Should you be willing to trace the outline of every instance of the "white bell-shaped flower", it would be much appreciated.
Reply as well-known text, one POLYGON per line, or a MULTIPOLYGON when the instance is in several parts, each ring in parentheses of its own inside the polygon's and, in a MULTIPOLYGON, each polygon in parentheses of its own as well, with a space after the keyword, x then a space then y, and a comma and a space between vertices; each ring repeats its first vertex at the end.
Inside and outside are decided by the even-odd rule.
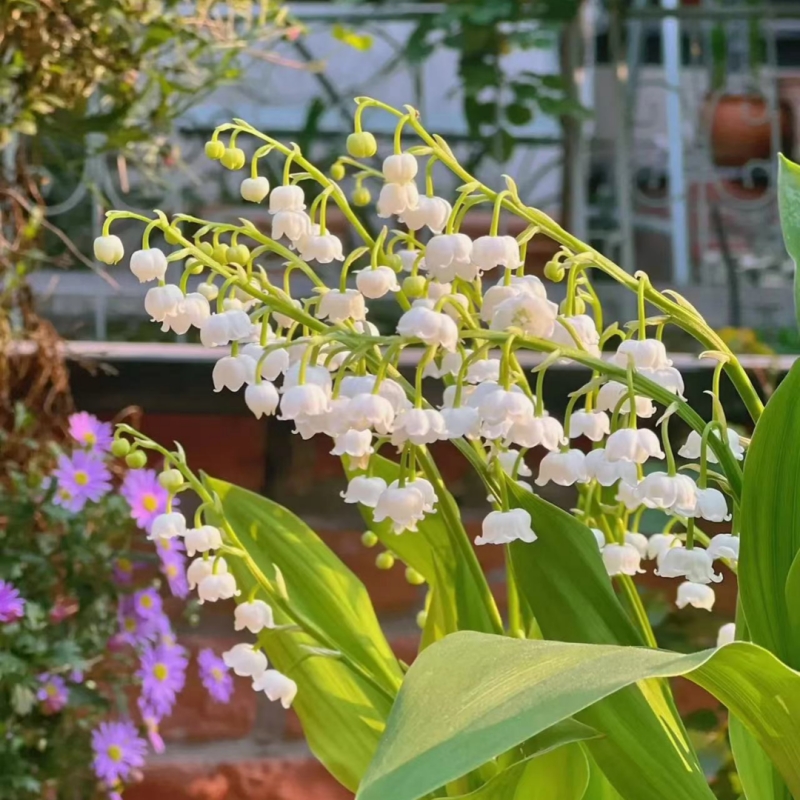
POLYGON ((303 189, 298 185, 285 185, 274 188, 270 196, 269 210, 271 214, 276 214, 280 212, 298 212, 303 211, 306 207, 303 189))
POLYGON ((168 265, 165 254, 160 250, 156 248, 136 250, 131 256, 130 263, 130 269, 133 275, 142 283, 148 282, 154 280, 164 280, 168 265))
POLYGON ((478 268, 479 272, 488 271, 498 266, 502 266, 509 270, 516 270, 521 264, 521 258, 520 247, 517 241, 513 236, 503 235, 498 236, 484 235, 474 241, 472 249, 472 261, 478 268))
POLYGON ((198 598, 200 604, 207 602, 216 602, 220 600, 225 600, 233 598, 239 594, 234 576, 228 572, 222 573, 219 572, 215 574, 213 573, 202 578, 197 586, 198 598))
POLYGON ((334 438, 334 448, 330 451, 332 455, 342 456, 347 455, 350 459, 351 468, 365 469, 369 462, 369 457, 374 451, 372 444, 372 432, 368 430, 359 430, 351 429, 334 438))
POLYGON ((94 252, 95 258, 103 263, 110 265, 118 263, 124 256, 124 247, 120 238, 115 235, 97 237, 94 241, 94 252))
POLYGON ((228 356, 221 358, 215 363, 212 374, 215 392, 219 392, 225 389, 236 392, 240 390, 245 384, 255 381, 256 362, 249 356, 240 354, 236 356, 228 356))
POLYGON ((264 653, 254 648, 252 644, 240 643, 235 645, 229 650, 222 654, 223 661, 237 676, 255 678, 261 676, 267 668, 267 659, 264 653))
POLYGON ((380 496, 387 488, 386 482, 381 477, 355 476, 349 482, 346 491, 339 493, 345 503, 352 504, 358 503, 370 508, 375 508, 380 496))
POLYGON ((469 364, 465 377, 466 382, 472 384, 482 383, 488 381, 498 382, 500 377, 500 360, 496 358, 481 358, 469 364))
POLYGON ((532 401, 521 391, 515 391, 499 388, 485 397, 480 403, 478 408, 481 419, 481 435, 489 439, 505 438, 515 423, 523 423, 533 418, 534 408, 532 401))
MULTIPOLYGON (((416 477, 406 482, 406 487, 410 487, 415 489, 422 495, 423 501, 423 511, 426 513, 433 513, 435 509, 438 499, 432 484, 427 479, 416 477)), ((396 480, 389 484, 388 489, 394 489, 399 488, 399 480, 396 480)))
MULTIPOLYGON (((271 234, 274 241, 284 237, 288 239, 293 243, 299 242, 302 238, 311 234, 312 230, 312 225, 310 217, 303 211, 282 211, 275 213, 272 222, 271 234)), ((273 195, 277 190, 273 190, 273 195)))
POLYGON ((146 293, 144 302, 145 310, 153 321, 163 323, 166 317, 174 315, 178 310, 180 304, 184 298, 183 293, 178 286, 171 284, 167 284, 150 288, 146 293))
POLYGON ((245 402, 249 410, 259 419, 263 416, 270 416, 276 413, 280 400, 278 392, 274 385, 269 381, 263 380, 259 383, 253 383, 246 388, 245 393, 245 402))
POLYGON ((320 416, 318 420, 320 432, 332 438, 344 435, 350 430, 350 425, 348 421, 348 412, 350 404, 350 398, 340 396, 330 400, 329 410, 320 416))
POLYGON ((611 357, 610 362, 625 369, 631 360, 636 369, 648 369, 655 370, 672 366, 672 361, 668 358, 665 346, 662 342, 654 339, 629 339, 620 343, 615 354, 611 357))
POLYGON ((507 330, 511 328, 519 328, 527 335, 538 338, 547 338, 551 336, 554 329, 558 307, 550 301, 527 293, 521 293, 502 302, 497 306, 491 319, 490 326, 491 330, 507 330))
POLYGON ((505 436, 504 444, 508 445, 512 444, 527 448, 535 447, 540 445, 551 451, 558 450, 561 445, 565 443, 563 427, 558 420, 550 416, 530 416, 512 424, 505 436))
POLYGON ((678 548, 672 547, 661 558, 656 573, 661 577, 669 578, 684 577, 691 582, 700 583, 719 582, 723 579, 721 575, 714 573, 712 560, 707 551, 697 547, 690 549, 682 547, 678 548))
POLYGON ((648 429, 641 429, 625 428, 614 432, 609 437, 606 443, 606 457, 608 461, 628 461, 638 464, 642 464, 652 457, 663 459, 665 455, 661 448, 658 438, 654 432, 648 429))
POLYGON ((590 441, 599 442, 610 433, 610 420, 607 414, 601 411, 574 411, 570 417, 569 430, 569 438, 576 438, 585 435, 590 441))
POLYGON ((694 516, 713 522, 721 522, 731 520, 731 515, 729 512, 725 496, 722 492, 714 488, 697 489, 696 505, 693 511, 694 516))
POLYGON ((732 622, 724 624, 720 627, 717 636, 716 645, 718 648, 731 643, 735 641, 736 631, 736 624, 732 622))
POLYGON ((210 303, 216 300, 219 294, 219 288, 213 283, 202 282, 198 287, 198 293, 202 294, 210 303))
POLYGON ((333 323, 340 323, 346 320, 363 320, 367 314, 363 295, 359 291, 347 288, 344 292, 333 290, 328 291, 321 296, 316 316, 320 319, 328 319, 333 323))
POLYGON ((599 551, 602 551, 607 543, 605 533, 601 529, 595 528, 590 528, 591 531, 597 543, 599 551))
POLYGON ((647 474, 637 486, 637 493, 641 502, 648 508, 668 510, 678 516, 692 516, 697 502, 698 490, 696 484, 692 479, 684 475, 672 475, 658 471, 647 474))
MULTIPOLYGON (((439 355, 439 363, 434 359, 427 364, 423 372, 423 377, 441 378, 450 375, 454 377, 457 376, 463 364, 462 352, 455 352, 441 352, 439 355)), ((468 350, 467 355, 472 352, 468 350)))
POLYGON ((192 558, 198 552, 203 553, 216 550, 222 546, 222 538, 221 531, 214 526, 208 525, 203 525, 196 528, 191 528, 187 530, 184 537, 184 541, 187 555, 192 558))
POLYGON ((330 233, 324 234, 310 233, 303 236, 297 241, 297 249, 303 259, 307 261, 315 260, 321 264, 327 264, 336 261, 344 261, 342 241, 335 235, 330 233))
POLYGON ((726 559, 730 561, 734 564, 738 563, 740 542, 739 537, 731 534, 718 534, 713 537, 710 542, 706 551, 712 560, 721 559, 726 559))
POLYGON ((256 691, 263 691, 271 702, 280 701, 283 708, 288 710, 291 706, 297 693, 298 689, 296 682, 277 670, 268 669, 253 679, 252 688, 256 691))
POLYGON ((547 294, 545 286, 538 277, 532 275, 512 276, 510 284, 498 283, 485 291, 481 308, 481 319, 485 322, 490 323, 498 307, 507 300, 525 294, 547 301, 547 294))
POLYGON ((148 539, 153 540, 162 540, 175 538, 184 536, 187 529, 185 516, 179 512, 170 512, 161 514, 155 517, 151 525, 148 539))
POLYGON ((409 153, 392 154, 385 158, 382 167, 383 174, 386 181, 390 183, 401 184, 407 183, 414 180, 418 171, 418 163, 415 157, 409 153))
POLYGON ((602 551, 603 562, 609 576, 624 575, 633 575, 644 572, 640 567, 641 555, 639 551, 634 545, 626 543, 624 544, 610 543, 605 545, 602 551))
POLYGON ((433 234, 440 234, 444 229, 452 211, 451 205, 447 200, 435 196, 431 197, 419 196, 417 208, 407 208, 400 216, 399 221, 405 224, 411 231, 417 231, 426 226, 433 234))
POLYGON ((166 317, 162 324, 162 332, 173 331, 180 336, 186 334, 191 327, 200 328, 211 313, 208 300, 197 291, 186 295, 178 304, 175 313, 166 317))
POLYGON ((495 456, 500 462, 502 469, 511 478, 528 477, 532 475, 532 471, 525 461, 519 450, 508 449, 503 451, 497 452, 495 456))
POLYGON ((349 403, 347 410, 347 419, 350 426, 356 430, 373 430, 380 435, 386 435, 391 432, 396 414, 391 402, 380 394, 362 393, 354 396, 349 403))
POLYGON ((467 235, 460 233, 453 234, 441 234, 433 236, 428 242, 425 252, 425 263, 427 271, 435 278, 440 281, 446 283, 458 277, 468 281, 473 280, 477 275, 477 268, 472 261, 472 241, 467 235))
POLYGON ((485 517, 482 523, 482 534, 474 539, 476 545, 493 544, 509 544, 514 541, 522 541, 528 543, 533 542, 538 538, 532 528, 532 522, 530 514, 524 509, 517 508, 506 511, 492 511, 485 517))
POLYGON ((412 182, 407 183, 385 183, 381 188, 376 206, 378 218, 387 218, 397 215, 402 215, 411 209, 417 208, 420 198, 417 186, 412 182))
POLYGON ((548 452, 542 460, 538 476, 535 480, 536 485, 543 486, 551 481, 562 486, 570 486, 576 483, 582 483, 588 481, 588 475, 586 469, 586 456, 582 451, 574 449, 562 452, 548 452))
POLYGON ((639 553, 641 559, 647 559, 648 555, 648 537, 638 532, 625 532, 624 537, 625 544, 635 547, 639 553))
POLYGON ((449 351, 455 351, 458 340, 458 328, 455 322, 447 315, 430 309, 420 305, 415 305, 402 315, 397 325, 397 331, 401 336, 419 339, 429 346, 440 346, 449 351))
POLYGON ((375 299, 383 297, 390 292, 395 292, 401 290, 395 272, 389 266, 379 266, 376 268, 366 268, 356 273, 356 286, 363 296, 371 299, 375 299))
POLYGON ((425 502, 422 492, 417 488, 407 485, 403 487, 388 487, 379 497, 374 510, 373 517, 374 522, 381 522, 387 519, 391 521, 394 533, 399 534, 405 531, 417 531, 417 524, 425 517, 425 502))
POLYGON ((193 560, 187 569, 187 580, 189 589, 195 589, 200 583, 205 578, 213 573, 216 565, 216 573, 219 574, 228 572, 228 568, 227 563, 224 558, 198 558, 193 560))
POLYGON ((596 358, 600 356, 600 350, 599 346, 600 336, 593 318, 585 314, 566 316, 557 319, 550 340, 561 346, 574 349, 583 349, 596 358), (562 324, 562 320, 569 324, 578 338, 577 342, 566 326, 562 324))
POLYGON ((401 271, 406 272, 412 272, 415 264, 418 264, 420 269, 424 271, 426 267, 423 251, 407 249, 398 251, 394 254, 400 259, 401 271))
POLYGON ((676 604, 679 609, 682 609, 689 605, 695 608, 711 611, 715 601, 715 592, 709 585, 687 581, 679 585, 677 593, 676 604))
MULTIPOLYGON (((287 370, 290 364, 290 355, 288 349, 284 348, 276 349, 271 349, 264 354, 264 349, 258 343, 250 343, 242 347, 240 352, 251 357, 257 362, 261 362, 260 372, 263 379, 267 381, 274 381, 287 370)), ((283 340, 275 338, 269 341, 270 346, 279 344, 283 340)))
POLYGON ((253 325, 247 313, 242 310, 231 310, 216 314, 212 314, 201 323, 200 330, 200 336, 202 344, 207 347, 225 346, 235 341, 239 341, 250 335, 253 329, 253 325))
POLYGON ((234 627, 237 632, 246 629, 256 635, 265 629, 270 629, 275 627, 273 611, 269 605, 262 600, 257 599, 247 602, 238 604, 234 612, 234 627))
POLYGON ((268 179, 263 176, 247 178, 243 180, 240 186, 240 194, 245 201, 255 203, 259 203, 265 199, 269 193, 270 187, 268 179))
MULTIPOLYGON (((700 434, 691 430, 684 445, 679 449, 678 453, 681 457, 692 460, 698 460, 701 456, 702 438, 700 434)), ((744 448, 738 433, 729 427, 727 431, 728 446, 737 460, 743 460, 744 456, 744 448)), ((718 463, 718 459, 712 448, 707 446, 707 459, 709 463, 718 463)), ((715 430, 709 437, 709 445, 712 439, 718 443, 721 442, 718 435, 715 430)))
POLYGON ((446 433, 446 422, 439 411, 432 409, 411 408, 402 411, 395 417, 391 441, 393 445, 400 447, 407 441, 417 445, 427 445, 444 438, 446 433))
POLYGON ((629 484, 636 484, 638 480, 638 474, 636 465, 630 462, 619 461, 613 462, 607 461, 605 448, 597 448, 586 454, 585 465, 587 475, 589 480, 595 480, 602 486, 608 487, 621 480, 629 484))
POLYGON ((313 383, 308 383, 291 387, 283 393, 280 404, 281 413, 280 419, 296 421, 306 417, 315 417, 324 413, 329 409, 329 400, 328 395, 323 388, 313 383))
MULTIPOLYGON (((309 364, 306 368, 304 382, 314 384, 320 387, 325 393, 327 397, 331 397, 332 387, 332 379, 330 373, 325 366, 318 364, 309 364)), ((300 377, 301 365, 299 361, 292 364, 286 371, 282 390, 284 392, 293 387, 300 385, 300 377)))
POLYGON ((675 535, 671 534, 658 533, 650 536, 647 543, 647 558, 650 560, 660 560, 665 553, 674 546, 681 544, 675 535))
MULTIPOLYGON (((628 395, 628 388, 624 384, 614 381, 609 381, 602 386, 598 392, 597 405, 598 410, 612 412, 619 406, 621 413, 629 414, 631 410, 630 398, 620 405, 620 401, 628 395)), ((634 406, 637 417, 648 418, 655 414, 656 408, 652 400, 648 397, 636 396, 634 406)))
MULTIPOLYGON (((629 511, 633 511, 639 508, 641 504, 637 490, 637 485, 636 481, 629 480, 627 477, 623 477, 618 487, 616 498, 617 501, 622 503, 629 511)), ((618 465, 627 464, 631 462, 613 462, 618 465)))
POLYGON ((443 408, 441 413, 445 423, 445 438, 452 439, 463 437, 470 439, 475 439, 479 437, 480 433, 480 417, 477 409, 469 406, 462 406, 458 407, 443 408))

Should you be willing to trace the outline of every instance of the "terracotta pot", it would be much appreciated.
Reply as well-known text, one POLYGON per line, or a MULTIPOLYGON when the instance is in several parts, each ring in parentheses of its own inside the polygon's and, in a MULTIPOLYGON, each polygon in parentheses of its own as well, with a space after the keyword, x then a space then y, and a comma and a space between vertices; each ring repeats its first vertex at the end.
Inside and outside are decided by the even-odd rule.
MULTIPOLYGON (((710 144, 714 165, 726 167, 741 167, 753 160, 768 160, 776 155, 772 150, 772 127, 776 121, 771 115, 766 99, 758 95, 723 95, 715 100, 709 99, 703 109, 703 119, 705 127, 710 133, 710 144)), ((780 127, 779 146, 784 153, 790 154, 793 148, 794 132, 794 120, 791 105, 782 99, 777 105, 777 123, 780 127)))

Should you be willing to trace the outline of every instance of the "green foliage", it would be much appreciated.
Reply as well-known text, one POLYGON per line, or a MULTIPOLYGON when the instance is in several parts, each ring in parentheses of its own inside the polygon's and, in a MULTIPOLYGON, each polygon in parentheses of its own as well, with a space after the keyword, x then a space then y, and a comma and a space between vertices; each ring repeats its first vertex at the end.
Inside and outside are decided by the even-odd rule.
POLYGON ((800 265, 800 165, 791 161, 779 153, 778 201, 783 235, 786 248, 795 265, 794 287, 795 301, 795 315, 800 329, 800 277, 798 273, 800 265))

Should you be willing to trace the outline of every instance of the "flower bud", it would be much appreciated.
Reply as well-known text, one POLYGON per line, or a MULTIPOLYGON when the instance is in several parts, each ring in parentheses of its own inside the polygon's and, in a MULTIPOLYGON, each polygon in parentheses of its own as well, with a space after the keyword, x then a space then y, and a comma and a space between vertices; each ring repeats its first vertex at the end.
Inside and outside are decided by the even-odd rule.
POLYGON ((265 199, 269 193, 270 187, 268 178, 261 176, 254 178, 248 178, 242 181, 240 188, 240 192, 243 199, 249 202, 259 203, 265 199))
POLYGON ((202 273, 204 268, 203 264, 196 258, 189 258, 186 262, 186 269, 189 273, 193 275, 197 275, 202 273))
POLYGON ((197 248, 204 254, 212 258, 214 252, 213 245, 209 242, 200 242, 196 244, 197 248))
POLYGON ((164 232, 164 236, 167 243, 171 245, 177 245, 179 242, 179 238, 181 234, 180 228, 176 226, 169 226, 164 232))
POLYGON ((222 243, 213 246, 212 256, 214 260, 221 264, 226 264, 228 260, 227 256, 228 246, 222 243))
POLYGON ((417 275, 415 276, 409 276, 404 279, 402 286, 403 292, 410 298, 414 299, 424 295, 426 284, 426 280, 423 276, 417 275))
POLYGON ((352 194, 352 201, 355 206, 360 207, 367 206, 371 201, 371 194, 368 188, 362 185, 357 187, 352 194))
POLYGON ((109 265, 117 264, 124 257, 124 248, 122 242, 118 236, 114 235, 96 237, 94 244, 94 254, 97 260, 109 265))
POLYGON ((389 551, 384 551, 377 556, 375 563, 376 567, 381 570, 391 570, 395 563, 395 558, 389 551))
POLYGON ((344 165, 338 162, 337 162, 332 165, 330 172, 333 179, 337 181, 344 179, 346 172, 344 165))
POLYGON ((169 469, 160 473, 158 477, 158 481, 161 486, 169 492, 174 494, 178 488, 182 486, 184 482, 183 476, 179 470, 175 469, 169 469))
POLYGON ((198 288, 198 292, 210 302, 216 300, 219 293, 218 287, 212 283, 202 283, 198 288))
POLYGON ((237 170, 242 168, 246 161, 246 157, 244 151, 236 147, 230 147, 225 149, 225 151, 220 159, 223 166, 230 170, 237 170))
POLYGON ((245 245, 239 244, 239 245, 228 247, 226 253, 227 261, 233 263, 237 263, 243 266, 246 265, 250 258, 250 249, 245 245))
POLYGON ((126 439, 119 438, 114 441, 111 446, 111 451, 114 456, 118 458, 123 458, 130 453, 130 442, 126 439))
POLYGON ((424 629, 427 621, 427 611, 423 610, 417 613, 416 620, 416 624, 420 629, 424 629))
POLYGON ((547 279, 557 283, 563 280, 566 272, 562 264, 555 260, 550 260, 545 266, 544 271, 544 275, 547 279))
POLYGON ((139 469, 144 467, 147 462, 147 456, 142 450, 137 450, 127 454, 125 457, 126 465, 132 469, 139 469))
POLYGON ((405 573, 405 577, 407 582, 412 585, 417 586, 425 584, 425 579, 423 575, 422 575, 412 567, 407 567, 405 573))
POLYGON ((361 541, 364 546, 368 548, 372 548, 377 544, 379 540, 376 534, 372 531, 367 530, 363 533, 361 537, 361 541))
POLYGON ((217 140, 211 140, 205 143, 205 153, 208 158, 214 160, 220 160, 225 153, 225 147, 223 143, 217 140))
POLYGON ((580 297, 575 297, 574 299, 573 306, 574 314, 579 315, 585 314, 586 309, 586 305, 584 300, 580 297))
POLYGON ((353 158, 368 158, 374 156, 377 152, 377 143, 373 133, 363 132, 355 132, 349 135, 347 139, 347 151, 353 158))

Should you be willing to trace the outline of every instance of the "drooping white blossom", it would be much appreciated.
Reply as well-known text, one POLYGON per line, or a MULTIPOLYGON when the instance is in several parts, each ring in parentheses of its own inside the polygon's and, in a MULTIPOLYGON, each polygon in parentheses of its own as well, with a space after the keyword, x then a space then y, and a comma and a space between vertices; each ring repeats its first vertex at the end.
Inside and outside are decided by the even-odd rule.
POLYGON ((267 669, 253 679, 252 688, 256 691, 264 692, 271 702, 280 701, 283 708, 288 710, 291 706, 297 693, 298 689, 296 682, 277 670, 267 669))
POLYGON ((245 629, 249 630, 252 634, 257 634, 266 629, 272 628, 275 626, 272 608, 262 600, 257 599, 238 604, 234 612, 234 628, 238 631, 245 629))
POLYGON ((518 508, 506 511, 492 511, 484 519, 482 523, 482 534, 475 538, 475 545, 494 544, 509 544, 514 541, 520 541, 530 543, 535 541, 537 537, 532 528, 531 516, 526 510, 518 508))
POLYGON ((565 451, 548 452, 541 461, 539 474, 535 480, 536 485, 543 486, 551 481, 562 486, 570 486, 576 483, 586 482, 588 478, 586 467, 586 456, 581 450, 572 449, 565 451))
POLYGON ((356 476, 350 479, 346 491, 339 493, 345 503, 351 504, 358 503, 370 508, 374 508, 377 504, 379 498, 387 487, 386 482, 381 477, 369 477, 365 475, 363 476, 356 476))
POLYGON ((687 581, 680 584, 678 588, 677 595, 676 604, 678 608, 682 609, 689 605, 695 608, 711 611, 715 601, 715 592, 709 585, 687 581))
POLYGON ((632 544, 608 543, 602 550, 603 561, 609 576, 624 575, 632 576, 645 571, 640 568, 641 555, 638 549, 632 544))
POLYGON ((222 656, 224 662, 237 676, 256 678, 262 675, 267 668, 267 659, 262 651, 254 649, 253 645, 242 643, 234 645, 230 650, 224 652, 222 656))
POLYGON ((164 280, 168 266, 168 264, 165 254, 160 250, 156 248, 149 248, 135 251, 131 256, 130 263, 130 269, 133 275, 142 283, 149 282, 155 280, 164 280))
POLYGON ((610 435, 606 443, 606 457, 608 461, 626 461, 638 464, 642 464, 652 457, 659 458, 665 458, 658 438, 654 432, 648 429, 625 428, 616 431, 610 435))

